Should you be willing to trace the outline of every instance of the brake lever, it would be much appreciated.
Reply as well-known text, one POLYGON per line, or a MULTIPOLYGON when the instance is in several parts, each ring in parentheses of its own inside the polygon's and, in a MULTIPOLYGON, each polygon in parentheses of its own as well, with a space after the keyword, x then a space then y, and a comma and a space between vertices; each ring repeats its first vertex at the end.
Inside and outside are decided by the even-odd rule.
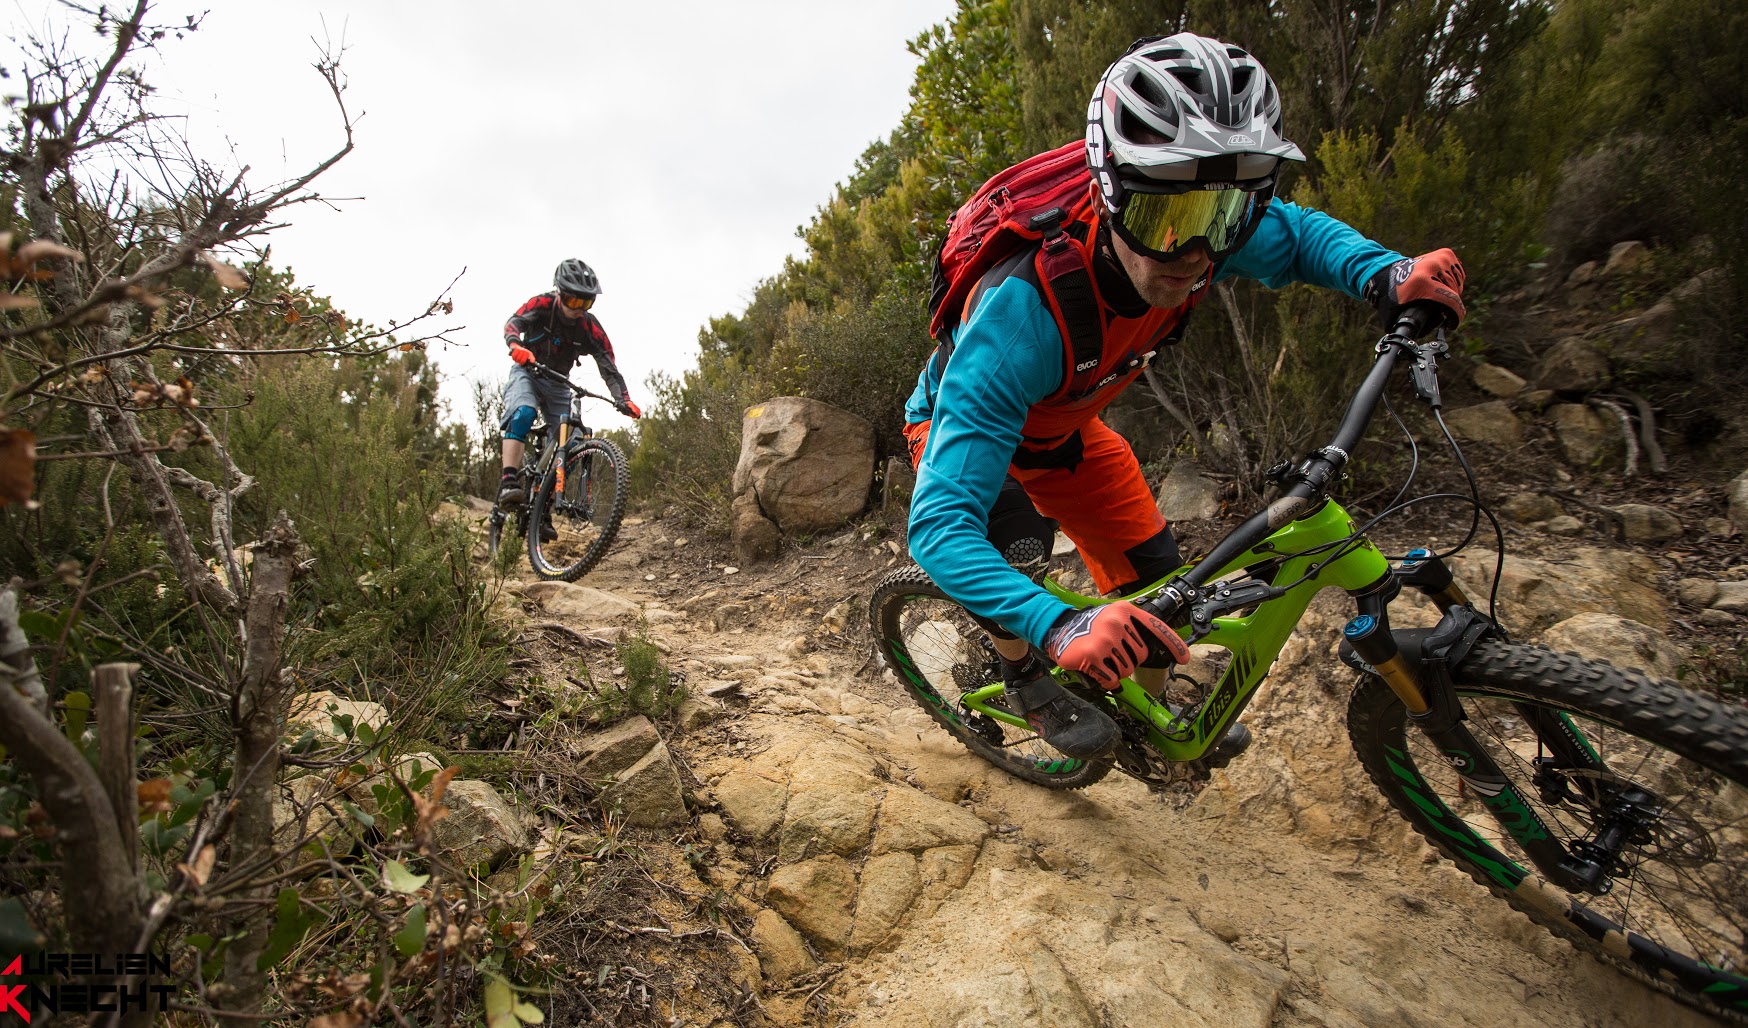
POLYGON ((1445 340, 1445 332, 1441 327, 1434 341, 1415 346, 1415 358, 1411 368, 1411 381, 1418 396, 1435 410, 1441 409, 1442 404, 1437 373, 1437 362, 1449 356, 1449 347, 1445 340))

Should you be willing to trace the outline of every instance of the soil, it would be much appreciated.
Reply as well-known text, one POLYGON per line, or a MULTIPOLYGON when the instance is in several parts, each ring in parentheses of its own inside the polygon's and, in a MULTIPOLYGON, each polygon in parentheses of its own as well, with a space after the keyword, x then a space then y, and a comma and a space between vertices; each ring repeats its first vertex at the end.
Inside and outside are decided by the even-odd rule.
MULTIPOLYGON (((1686 1026, 1710 1020, 1556 940, 1431 853, 1369 786, 1349 748, 1341 718, 1350 676, 1332 667, 1333 638, 1347 614, 1340 596, 1322 596, 1245 716, 1257 743, 1191 802, 1160 795, 1117 773, 1081 793, 1057 793, 1013 779, 968 752, 933 724, 873 658, 866 626, 866 596, 903 557, 902 540, 879 518, 756 567, 738 567, 724 545, 699 539, 676 520, 629 518, 612 553, 581 583, 643 604, 646 630, 700 702, 661 727, 689 785, 692 825, 646 845, 693 858, 669 861, 679 894, 716 896, 723 938, 667 958, 696 967, 678 978, 671 1023, 923 1025, 1405 1025, 1686 1026), (767 950, 763 978, 746 944, 780 859, 778 843, 724 817, 712 790, 725 776, 751 769, 801 784, 790 755, 840 752, 870 758, 877 787, 909 786, 975 814, 989 830, 960 888, 926 884, 889 934, 866 952, 832 953, 809 945, 800 974, 780 980, 767 950)), ((543 658, 575 661, 555 634, 543 658)))

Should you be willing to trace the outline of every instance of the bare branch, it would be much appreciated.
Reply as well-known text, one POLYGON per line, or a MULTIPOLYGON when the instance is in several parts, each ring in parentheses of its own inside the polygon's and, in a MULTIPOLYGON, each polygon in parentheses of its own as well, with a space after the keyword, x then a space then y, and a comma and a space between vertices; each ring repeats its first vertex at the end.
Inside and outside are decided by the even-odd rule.
MULTIPOLYGON (((293 687, 291 677, 281 674, 281 650, 285 633, 285 613, 297 564, 298 536, 288 516, 282 511, 257 546, 246 618, 246 648, 243 670, 233 708, 236 737, 232 793, 235 812, 231 864, 235 866, 274 855, 273 792, 280 766, 280 743, 293 687)), ((267 941, 267 923, 256 918, 226 953, 226 979, 235 991, 234 1009, 247 1013, 257 1012, 264 996, 264 977, 255 965, 267 941)))
MULTIPOLYGON (((20 686, 20 673, 13 663, 0 662, 0 742, 37 784, 41 802, 54 824, 57 842, 64 856, 61 896, 74 946, 92 952, 121 952, 136 938, 142 918, 140 893, 111 802, 95 769, 20 686)), ((7 588, 11 602, 0 601, 0 633, 9 638, 17 630, 16 621, 4 621, 5 610, 16 610, 16 596, 7 588)))
POLYGON ((19 606, 18 581, 16 577, 4 590, 0 590, 0 678, 5 680, 0 686, 15 689, 41 717, 47 718, 50 708, 49 701, 34 660, 29 653, 29 641, 18 625, 19 606))

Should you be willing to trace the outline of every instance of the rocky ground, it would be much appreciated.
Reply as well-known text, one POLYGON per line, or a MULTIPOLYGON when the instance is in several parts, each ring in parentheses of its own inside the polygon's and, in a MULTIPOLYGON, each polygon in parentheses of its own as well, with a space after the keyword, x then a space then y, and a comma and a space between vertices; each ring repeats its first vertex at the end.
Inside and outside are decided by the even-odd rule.
MULTIPOLYGON (((662 971, 662 1003, 626 1006, 640 980, 631 966, 577 986, 579 1011, 609 999, 657 1024, 1572 1026, 1699 1025, 1707 1019, 1557 941, 1436 857, 1383 802, 1352 756, 1342 718, 1351 677, 1333 658, 1346 600, 1327 594, 1314 605, 1245 716, 1257 743, 1194 798, 1164 798, 1117 774, 1081 793, 1060 794, 1014 780, 967 752, 932 723, 872 658, 865 601, 881 577, 906 559, 899 516, 877 515, 838 533, 785 543, 774 561, 747 561, 674 519, 628 518, 616 548, 579 586, 507 581, 528 653, 495 714, 522 726, 539 713, 544 732, 515 728, 501 744, 526 753, 539 778, 580 782, 579 796, 614 815, 660 869, 640 895, 654 927, 608 922, 638 939, 673 944, 643 951, 662 971), (647 637, 691 696, 674 711, 590 732, 564 692, 623 688, 628 676, 603 641, 647 637)), ((1486 324, 1491 347, 1446 365, 1446 416, 1499 515, 1508 559, 1497 588, 1501 618, 1514 635, 1742 698, 1748 589, 1748 476, 1718 475, 1717 460, 1742 465, 1741 434, 1661 455, 1643 441, 1698 438, 1654 423, 1615 379, 1612 361, 1665 340, 1678 313, 1668 301, 1620 316, 1611 304, 1645 267, 1643 247, 1623 243, 1609 262, 1517 298, 1486 324)), ((1180 464, 1161 486, 1161 505, 1194 556, 1243 516, 1234 483, 1180 464)), ((1470 511, 1447 503, 1381 529, 1386 547, 1449 546, 1467 531, 1470 511)), ((1453 565, 1473 596, 1490 593, 1498 542, 1488 527, 1453 565)), ((1415 493, 1469 488, 1446 451, 1423 452, 1415 493)), ((1407 447, 1372 446, 1372 475, 1408 469, 1407 447)), ((1084 570, 1061 539, 1056 574, 1084 588, 1084 570)), ((1393 486, 1349 505, 1363 515, 1388 505, 1393 486)), ((1417 409, 1406 414, 1423 441, 1439 434, 1417 409)), ((772 525, 757 548, 777 546, 772 525)))
MULTIPOLYGON (((670 719, 580 736, 572 752, 651 825, 648 845, 685 849, 692 862, 673 861, 678 889, 718 896, 728 938, 692 955, 702 972, 678 988, 677 1023, 964 1025, 1689 1025, 1707 1020, 1559 942, 1432 855, 1370 788, 1350 751, 1341 718, 1349 676, 1331 660, 1345 600, 1328 594, 1315 606, 1246 716, 1258 743, 1186 807, 1117 774, 1082 793, 1058 794, 1014 780, 971 755, 932 724, 870 657, 864 599, 903 551, 878 520, 755 567, 736 567, 728 551, 688 537, 676 522, 631 518, 615 551, 579 586, 515 585, 531 623, 560 623, 589 639, 643 627, 694 696, 670 719), (703 987, 711 975, 726 976, 733 989, 703 987)), ((1618 615, 1668 624, 1655 561, 1627 550, 1575 549, 1561 539, 1557 560, 1513 559, 1501 588, 1505 611, 1539 635, 1556 624, 1586 647, 1583 612, 1609 626, 1618 615)), ((1646 666, 1680 658, 1660 631, 1628 640, 1646 666)), ((575 648, 551 630, 544 659, 562 663, 575 648)), ((1478 586, 1491 559, 1464 562, 1464 578, 1478 586)))

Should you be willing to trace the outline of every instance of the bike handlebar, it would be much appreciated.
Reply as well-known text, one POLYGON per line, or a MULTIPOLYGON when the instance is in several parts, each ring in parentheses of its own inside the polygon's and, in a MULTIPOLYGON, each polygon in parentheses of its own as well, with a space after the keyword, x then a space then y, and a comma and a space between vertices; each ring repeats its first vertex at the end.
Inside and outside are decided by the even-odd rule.
POLYGON ((1406 352, 1414 356, 1413 376, 1417 393, 1435 407, 1439 406, 1436 361, 1446 348, 1441 338, 1425 345, 1415 340, 1442 324, 1443 309, 1423 302, 1403 309, 1394 327, 1376 344, 1377 360, 1353 396, 1333 441, 1309 456, 1289 474, 1293 480, 1280 497, 1231 532, 1189 572, 1167 584, 1159 595, 1143 602, 1140 606, 1167 621, 1195 599, 1197 591, 1233 560, 1282 526, 1318 504, 1347 463, 1351 450, 1361 439, 1382 397, 1399 356, 1406 352))
POLYGON ((602 400, 618 408, 620 404, 610 397, 595 393, 570 381, 567 376, 558 373, 535 362, 521 365, 532 375, 539 378, 544 378, 564 385, 576 394, 602 400))

